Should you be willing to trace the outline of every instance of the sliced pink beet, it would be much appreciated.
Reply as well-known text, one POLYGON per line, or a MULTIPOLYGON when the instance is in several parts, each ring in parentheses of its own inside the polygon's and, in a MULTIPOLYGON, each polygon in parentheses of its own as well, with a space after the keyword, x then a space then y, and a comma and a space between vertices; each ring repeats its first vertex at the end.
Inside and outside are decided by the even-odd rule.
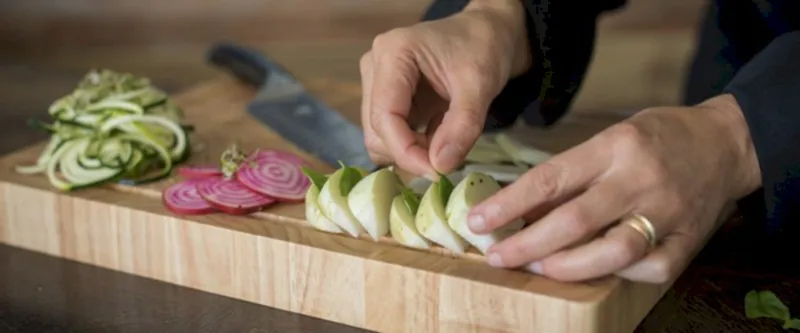
POLYGON ((236 179, 249 189, 284 202, 303 202, 311 181, 301 172, 301 167, 306 164, 301 158, 288 152, 276 150, 261 150, 255 152, 241 165, 236 174, 236 179))
POLYGON ((200 196, 212 206, 219 210, 229 214, 242 215, 253 213, 276 202, 276 200, 272 198, 249 189, 234 179, 226 179, 222 177, 211 177, 197 183, 197 190, 200 196))
POLYGON ((210 166, 186 166, 178 168, 178 174, 182 177, 186 179, 205 179, 205 178, 222 176, 222 171, 218 167, 210 166))
POLYGON ((258 161, 268 159, 272 159, 276 157, 276 156, 286 161, 299 165, 304 165, 307 163, 302 158, 294 154, 287 151, 275 149, 257 149, 247 157, 248 161, 258 161))
POLYGON ((217 210, 203 199, 197 191, 196 186, 200 181, 196 180, 187 180, 170 186, 162 192, 162 201, 168 210, 176 214, 185 215, 195 215, 212 213, 217 210))

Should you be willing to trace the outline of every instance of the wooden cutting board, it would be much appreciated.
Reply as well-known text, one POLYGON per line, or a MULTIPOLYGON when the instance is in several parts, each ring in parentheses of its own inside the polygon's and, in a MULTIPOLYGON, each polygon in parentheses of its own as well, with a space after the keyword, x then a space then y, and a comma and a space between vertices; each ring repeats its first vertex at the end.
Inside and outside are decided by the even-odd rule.
MULTIPOLYGON (((613 277, 580 284, 560 283, 527 273, 490 268, 477 253, 456 257, 441 249, 426 251, 405 248, 387 240, 378 242, 315 231, 304 221, 302 204, 277 206, 251 216, 239 217, 219 214, 187 217, 170 214, 161 204, 160 191, 177 179, 135 188, 114 186, 63 193, 56 192, 43 176, 15 175, 13 165, 32 163, 44 145, 38 145, 5 156, 0 162, 0 241, 10 245, 111 269, 381 332, 541 332, 554 333, 631 332, 671 284, 657 285, 633 284, 613 277)), ((230 79, 224 78, 193 87, 175 98, 197 130, 194 140, 204 148, 193 156, 191 163, 217 162, 220 153, 233 141, 245 148, 282 148, 298 153, 321 171, 334 170, 283 140, 249 117, 244 108, 256 91, 230 79)), ((360 87, 325 79, 305 82, 314 93, 358 123, 360 87)), ((602 127, 603 120, 565 120, 561 140, 543 135, 538 142, 552 149, 562 149, 588 135, 594 127, 602 127)))

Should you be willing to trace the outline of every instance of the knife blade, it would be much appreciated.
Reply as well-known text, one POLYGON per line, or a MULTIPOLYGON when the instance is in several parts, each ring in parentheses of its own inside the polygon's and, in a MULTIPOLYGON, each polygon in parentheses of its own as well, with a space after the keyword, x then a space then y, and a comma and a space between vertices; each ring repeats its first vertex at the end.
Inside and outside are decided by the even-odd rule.
POLYGON ((249 114, 263 124, 300 148, 330 165, 338 168, 340 160, 344 165, 363 168, 370 172, 378 168, 370 159, 364 143, 364 134, 362 128, 344 118, 341 114, 310 94, 305 88, 291 73, 276 62, 257 50, 228 43, 219 43, 211 48, 207 55, 209 63, 228 72, 240 80, 258 88, 257 95, 247 108, 249 114))

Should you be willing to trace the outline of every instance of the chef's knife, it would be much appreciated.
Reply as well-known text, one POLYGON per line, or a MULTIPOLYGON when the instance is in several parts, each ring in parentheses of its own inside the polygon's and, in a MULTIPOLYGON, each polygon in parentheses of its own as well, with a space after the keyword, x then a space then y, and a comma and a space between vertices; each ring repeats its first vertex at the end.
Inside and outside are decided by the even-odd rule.
POLYGON ((365 147, 363 130, 310 94, 288 71, 273 60, 253 49, 226 43, 221 43, 213 47, 208 53, 208 60, 211 64, 228 71, 240 80, 259 88, 258 93, 247 109, 251 115, 287 140, 332 166, 338 167, 340 160, 344 165, 363 168, 371 172, 378 168, 372 162, 365 147))

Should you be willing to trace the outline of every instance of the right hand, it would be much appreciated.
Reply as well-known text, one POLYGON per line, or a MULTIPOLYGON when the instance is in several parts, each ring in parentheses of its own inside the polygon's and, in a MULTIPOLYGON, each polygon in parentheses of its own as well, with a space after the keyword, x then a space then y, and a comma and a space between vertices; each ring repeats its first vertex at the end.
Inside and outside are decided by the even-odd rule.
POLYGON ((435 180, 437 172, 448 173, 460 164, 481 134, 489 106, 510 78, 526 71, 531 61, 525 36, 524 9, 519 0, 473 0, 463 11, 443 19, 419 23, 412 26, 395 29, 375 37, 371 50, 361 57, 360 66, 363 87, 362 108, 362 122, 365 132, 365 144, 373 161, 380 165, 395 163, 399 168, 435 180), (418 133, 417 128, 427 124, 425 133, 418 133))

